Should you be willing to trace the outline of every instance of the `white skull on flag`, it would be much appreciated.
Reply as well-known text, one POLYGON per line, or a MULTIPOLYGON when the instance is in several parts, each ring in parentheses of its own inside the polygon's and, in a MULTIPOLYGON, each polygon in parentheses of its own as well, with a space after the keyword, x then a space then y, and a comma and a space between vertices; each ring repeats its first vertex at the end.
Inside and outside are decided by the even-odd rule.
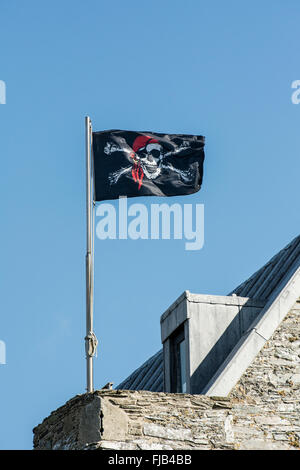
POLYGON ((188 182, 194 177, 190 170, 186 171, 175 168, 170 162, 166 162, 166 157, 171 156, 186 148, 184 141, 176 150, 165 153, 163 147, 156 139, 146 135, 139 135, 134 141, 131 149, 126 143, 124 147, 120 147, 112 142, 107 142, 104 151, 107 155, 120 151, 128 153, 133 161, 132 166, 123 168, 111 173, 109 176, 110 184, 115 184, 121 176, 127 174, 131 171, 133 179, 138 185, 138 190, 142 185, 144 176, 150 180, 155 180, 161 173, 163 169, 171 170, 180 175, 181 179, 185 182, 188 182))

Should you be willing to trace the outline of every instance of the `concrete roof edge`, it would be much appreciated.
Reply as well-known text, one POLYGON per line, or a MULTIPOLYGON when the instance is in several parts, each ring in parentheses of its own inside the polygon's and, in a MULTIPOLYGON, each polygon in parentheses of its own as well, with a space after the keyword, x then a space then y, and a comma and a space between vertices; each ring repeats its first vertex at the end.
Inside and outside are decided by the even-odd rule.
POLYGON ((197 294, 189 293, 188 298, 189 302, 198 303, 218 304, 227 305, 235 305, 242 306, 246 304, 250 307, 265 307, 266 301, 262 299, 253 299, 248 297, 244 297, 236 295, 226 295, 228 296, 221 295, 197 294))
POLYGON ((186 300, 193 303, 217 304, 226 305, 235 305, 242 306, 246 304, 249 307, 256 307, 261 308, 265 306, 266 302, 265 300, 257 299, 252 299, 247 297, 243 297, 235 295, 224 296, 220 295, 198 294, 193 294, 186 290, 180 295, 160 317, 160 323, 162 323, 182 301, 186 300))
POLYGON ((268 341, 286 315, 297 301, 300 293, 300 267, 294 267, 286 276, 272 297, 267 303, 262 311, 254 321, 244 336, 243 336, 201 393, 210 396, 227 396, 243 374, 253 361, 266 342, 268 341))
POLYGON ((180 303, 186 299, 189 299, 189 295, 190 295, 189 291, 185 290, 168 308, 168 309, 164 311, 160 318, 160 323, 162 323, 166 318, 180 303))

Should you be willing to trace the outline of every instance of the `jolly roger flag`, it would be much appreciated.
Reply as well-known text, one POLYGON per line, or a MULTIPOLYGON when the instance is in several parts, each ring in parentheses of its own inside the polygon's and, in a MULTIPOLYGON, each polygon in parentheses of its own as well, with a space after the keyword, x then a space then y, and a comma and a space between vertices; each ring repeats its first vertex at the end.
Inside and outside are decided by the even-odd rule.
POLYGON ((203 176, 204 146, 205 137, 201 136, 178 134, 167 134, 148 132, 140 132, 117 130, 93 132, 92 139, 94 170, 95 200, 100 201, 119 198, 121 196, 133 197, 144 196, 171 196, 192 194, 200 190, 203 176))

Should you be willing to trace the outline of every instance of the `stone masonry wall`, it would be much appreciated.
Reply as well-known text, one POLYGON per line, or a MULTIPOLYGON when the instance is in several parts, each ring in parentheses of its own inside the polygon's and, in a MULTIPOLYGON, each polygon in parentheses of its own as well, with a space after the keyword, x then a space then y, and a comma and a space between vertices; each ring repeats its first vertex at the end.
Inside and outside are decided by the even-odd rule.
POLYGON ((300 448, 300 418, 299 414, 300 390, 300 305, 299 300, 293 309, 292 309, 245 373, 230 394, 232 400, 243 400, 251 405, 252 401, 257 406, 272 414, 266 419, 264 415, 255 419, 262 424, 261 433, 252 433, 248 426, 252 422, 246 417, 239 417, 236 421, 235 434, 248 439, 248 447, 259 445, 261 439, 267 437, 279 443, 288 443, 300 448))
POLYGON ((77 396, 55 411, 38 426, 34 430, 34 449, 124 449, 128 450, 151 449, 163 450, 184 449, 287 449, 300 449, 300 317, 298 308, 294 308, 288 315, 227 398, 209 397, 197 395, 157 393, 142 391, 101 390, 94 393, 77 396))

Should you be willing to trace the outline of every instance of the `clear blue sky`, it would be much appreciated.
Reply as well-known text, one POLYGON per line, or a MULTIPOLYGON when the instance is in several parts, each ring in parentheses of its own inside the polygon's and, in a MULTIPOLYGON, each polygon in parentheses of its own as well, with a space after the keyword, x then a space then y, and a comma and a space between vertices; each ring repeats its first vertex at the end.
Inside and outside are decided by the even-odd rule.
POLYGON ((291 103, 291 82, 299 78, 299 28, 300 6, 297 0, 234 1, 164 0, 141 1, 55 0, 50 2, 2 0, 0 10, 1 78, 7 85, 7 105, 0 105, 0 152, 1 256, 0 337, 7 345, 7 365, 0 365, 0 449, 30 449, 32 445, 32 428, 57 407, 85 389, 84 337, 85 333, 85 193, 84 116, 90 114, 95 130, 114 128, 163 132, 204 134, 207 138, 203 190, 192 196, 176 198, 176 202, 205 203, 205 246, 200 252, 186 252, 183 241, 95 241, 95 330, 100 343, 95 364, 95 385, 99 388, 110 380, 117 384, 160 348, 160 315, 186 289, 196 293, 226 294, 250 275, 299 233, 299 136, 300 106, 291 103))

